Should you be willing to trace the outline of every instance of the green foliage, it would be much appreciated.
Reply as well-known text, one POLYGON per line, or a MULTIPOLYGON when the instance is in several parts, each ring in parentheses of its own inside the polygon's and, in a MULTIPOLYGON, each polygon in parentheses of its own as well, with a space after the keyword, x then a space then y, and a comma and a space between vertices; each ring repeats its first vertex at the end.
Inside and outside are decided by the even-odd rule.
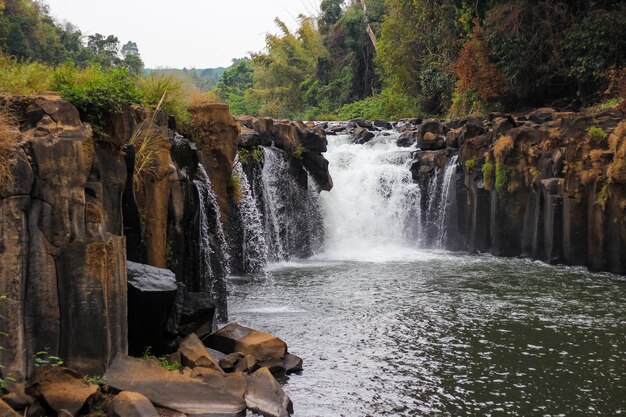
POLYGON ((105 380, 103 376, 90 376, 88 375, 84 377, 84 380, 88 383, 92 385, 97 385, 101 387, 107 387, 108 385, 105 380))
POLYGON ((217 85, 227 68, 223 67, 216 67, 218 68, 190 69, 185 68, 181 69, 167 68, 144 69, 143 74, 145 77, 153 74, 158 75, 169 75, 184 79, 195 86, 200 91, 210 91, 216 88, 217 85))
POLYGON ((338 112, 339 118, 346 120, 356 118, 362 118, 372 120, 378 119, 397 120, 403 118, 413 117, 418 114, 419 110, 415 106, 411 98, 403 94, 395 94, 390 90, 386 89, 379 94, 359 101, 342 106, 338 112))
POLYGON ((126 69, 119 67, 106 69, 96 66, 91 66, 81 70, 71 63, 65 65, 55 72, 53 78, 53 88, 59 92, 63 98, 75 105, 79 111, 82 118, 92 124, 96 136, 104 136, 105 115, 122 112, 124 106, 142 102, 142 95, 130 74, 126 69))
POLYGON ((182 370, 182 363, 176 363, 170 362, 166 356, 156 357, 151 352, 151 347, 147 347, 141 357, 141 359, 148 361, 155 361, 161 366, 165 369, 169 371, 178 371, 182 370))
POLYGON ((482 170, 485 187, 488 190, 492 190, 494 186, 494 176, 495 170, 494 165, 491 161, 487 160, 483 166, 482 170))
POLYGON ((242 200, 243 194, 240 178, 234 173, 228 179, 227 187, 229 191, 230 195, 235 203, 237 204, 242 200))
POLYGON ((233 65, 226 70, 217 85, 217 90, 220 100, 230 105, 231 114, 258 114, 258 104, 251 100, 249 92, 253 85, 253 77, 254 71, 252 67, 252 61, 248 58, 233 60, 233 65))
POLYGON ((0 50, 7 54, 20 60, 36 61, 56 66, 70 60, 81 66, 95 64, 107 67, 118 66, 124 67, 134 73, 139 73, 143 67, 137 46, 133 41, 124 45, 121 50, 118 38, 112 35, 106 36, 97 33, 88 37, 87 45, 83 44, 81 31, 70 23, 58 24, 50 15, 48 7, 42 1, 26 0, 3 0, 0 5, 0 30, 0 50))
POLYGON ((621 103, 622 99, 620 98, 613 98, 596 104, 587 109, 590 110, 588 111, 595 113, 608 109, 612 109, 616 107, 621 103))
POLYGON ((596 10, 587 15, 578 23, 574 25, 568 30, 563 47, 566 61, 569 67, 569 73, 579 79, 585 81, 597 79, 602 76, 605 71, 613 67, 624 65, 626 58, 626 5, 616 10, 596 10))
POLYGON ((600 142, 604 142, 608 137, 608 133, 604 131, 605 130, 601 127, 597 126, 593 126, 588 129, 587 134, 589 138, 593 141, 600 143, 600 142))
POLYGON ((191 103, 191 98, 195 88, 188 80, 173 74, 167 74, 153 73, 138 80, 138 85, 141 92, 145 103, 154 108, 161 102, 161 109, 166 112, 174 116, 179 127, 185 127, 189 125, 191 118, 188 108, 191 103))
POLYGON ((251 161, 255 161, 260 164, 263 164, 264 160, 264 155, 262 150, 258 147, 254 147, 250 149, 248 148, 239 148, 238 151, 239 161, 244 164, 251 162, 251 161))
POLYGON ((59 367, 63 365, 64 361, 59 357, 54 355, 50 355, 47 348, 45 350, 37 352, 35 355, 34 364, 35 367, 42 366, 46 366, 59 367))
POLYGON ((465 167, 467 171, 471 173, 475 171, 476 165, 476 160, 474 159, 470 159, 465 162, 465 167))
POLYGON ((294 150, 293 155, 296 159, 302 159, 302 155, 305 150, 305 149, 302 144, 298 144, 294 150))
POLYGON ((495 188, 498 193, 502 193, 507 190, 508 182, 508 169, 504 164, 497 162, 495 170, 495 188))
POLYGON ((20 62, 13 58, 0 56, 0 92, 11 94, 19 94, 23 95, 36 94, 50 89, 53 69, 46 65, 34 62, 20 62))

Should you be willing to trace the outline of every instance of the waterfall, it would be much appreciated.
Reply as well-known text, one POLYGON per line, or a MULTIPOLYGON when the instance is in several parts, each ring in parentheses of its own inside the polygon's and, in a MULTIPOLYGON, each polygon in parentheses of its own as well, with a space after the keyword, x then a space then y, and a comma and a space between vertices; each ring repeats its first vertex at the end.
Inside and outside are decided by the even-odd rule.
POLYGON ((447 218, 448 201, 450 197, 451 182, 454 174, 457 168, 458 154, 449 159, 444 174, 443 182, 441 190, 441 195, 438 209, 437 210, 437 229, 436 246, 439 248, 443 248, 446 242, 447 218))
POLYGON ((199 246, 199 291, 209 293, 217 305, 217 316, 219 322, 227 320, 226 301, 226 290, 224 278, 228 273, 228 253, 226 240, 222 226, 217 198, 212 188, 210 179, 203 166, 199 163, 197 177, 194 183, 198 191, 199 204, 198 209, 199 220, 198 224, 199 246))
POLYGON ((352 259, 376 259, 392 254, 399 255, 405 249, 417 246, 420 233, 420 220, 421 214, 419 185, 413 182, 409 166, 415 148, 400 148, 395 145, 399 134, 386 132, 387 136, 380 134, 365 145, 356 145, 351 142, 349 136, 338 136, 329 138, 329 149, 326 154, 335 186, 330 192, 321 194, 324 211, 327 234, 325 256, 352 259))
POLYGON ((268 260, 275 261, 284 261, 294 258, 302 258, 307 257, 318 251, 323 243, 323 223, 318 192, 304 170, 291 168, 286 153, 280 149, 263 147, 264 161, 260 183, 255 186, 261 189, 254 194, 262 200, 262 209, 266 243, 268 247, 268 260))
POLYGON ((238 178, 241 194, 241 200, 235 204, 236 206, 235 212, 236 221, 231 223, 231 227, 237 227, 239 232, 238 237, 241 243, 240 253, 236 254, 232 254, 232 258, 239 256, 240 272, 245 273, 254 273, 262 271, 267 263, 267 250, 264 227, 260 213, 247 177, 243 169, 238 157, 236 158, 234 169, 234 175, 238 178))

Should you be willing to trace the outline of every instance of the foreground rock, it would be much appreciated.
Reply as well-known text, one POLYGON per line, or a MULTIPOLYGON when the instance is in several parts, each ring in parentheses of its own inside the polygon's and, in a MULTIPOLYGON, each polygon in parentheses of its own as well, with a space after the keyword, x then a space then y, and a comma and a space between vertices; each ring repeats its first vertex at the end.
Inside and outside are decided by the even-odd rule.
POLYGON ((15 412, 7 403, 0 399, 0 417, 19 417, 20 415, 15 412))
POLYGON ((66 410, 72 415, 74 415, 84 408, 88 401, 94 398, 99 392, 99 386, 88 384, 78 372, 67 368, 59 367, 37 367, 31 385, 27 388, 26 392, 44 403, 58 413, 62 410, 66 410))
POLYGON ((181 342, 179 349, 181 355, 182 365, 192 368, 199 367, 203 367, 213 369, 222 373, 222 369, 220 366, 220 360, 213 355, 203 344, 196 334, 191 334, 181 342))
POLYGON ((178 287, 175 276, 171 271, 128 261, 127 265, 128 277, 128 294, 129 302, 128 306, 129 346, 129 352, 136 356, 141 355, 147 347, 151 347, 153 353, 158 354, 168 353, 168 342, 172 343, 173 335, 166 335, 167 321, 173 308, 178 291, 178 287))
POLYGON ((221 415, 226 416, 238 416, 245 412, 246 406, 243 396, 246 387, 238 384, 223 384, 223 379, 217 379, 221 383, 212 384, 205 381, 183 375, 174 371, 167 371, 154 362, 118 356, 106 372, 105 379, 110 386, 118 390, 134 391, 147 397, 153 404, 191 416, 221 415))
POLYGON ((249 409, 262 415, 268 417, 286 417, 293 413, 293 404, 280 385, 267 368, 262 368, 251 375, 247 377, 247 390, 245 396, 246 404, 249 409))
POLYGON ((109 417, 159 417, 159 413, 149 400, 144 396, 135 392, 124 391, 115 397, 111 405, 111 409, 109 411, 109 417))
POLYGON ((287 346, 284 341, 268 333, 258 331, 242 326, 237 323, 230 323, 212 334, 203 339, 204 344, 211 348, 222 352, 228 354, 239 352, 251 355, 256 359, 260 366, 269 368, 274 370, 283 368, 284 359, 287 352, 287 346))

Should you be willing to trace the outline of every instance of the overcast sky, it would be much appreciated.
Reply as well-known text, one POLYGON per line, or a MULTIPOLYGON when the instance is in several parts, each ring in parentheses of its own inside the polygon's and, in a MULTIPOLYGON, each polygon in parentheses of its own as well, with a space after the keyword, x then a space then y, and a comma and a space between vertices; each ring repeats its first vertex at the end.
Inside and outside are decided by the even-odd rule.
POLYGON ((60 21, 66 20, 76 25, 86 34, 100 33, 117 35, 122 44, 130 40, 137 42, 146 67, 199 68, 230 66, 231 59, 246 56, 248 52, 263 50, 266 32, 276 32, 274 17, 280 17, 292 28, 297 26, 295 20, 299 13, 315 14, 320 0, 177 0, 173 1, 151 0, 46 0, 52 15, 60 21))

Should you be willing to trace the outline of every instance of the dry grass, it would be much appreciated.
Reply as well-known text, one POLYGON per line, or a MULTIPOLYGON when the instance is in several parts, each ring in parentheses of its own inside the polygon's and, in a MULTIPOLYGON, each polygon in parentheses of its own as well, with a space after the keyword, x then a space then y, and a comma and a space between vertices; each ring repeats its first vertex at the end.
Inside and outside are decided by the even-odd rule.
POLYGON ((191 107, 200 106, 206 104, 211 104, 220 102, 217 92, 213 91, 206 92, 194 91, 191 95, 191 107))
POLYGON ((6 110, 0 110, 0 190, 5 190, 9 185, 13 183, 13 176, 11 170, 15 160, 15 156, 14 151, 19 147, 19 132, 13 119, 6 110))
POLYGON ((513 139, 509 136, 502 136, 495 142, 493 151, 495 158, 497 162, 502 164, 513 149, 514 145, 513 139))
POLYGON ((51 89, 52 76, 54 69, 43 64, 32 62, 19 62, 15 59, 0 55, 0 92, 11 94, 24 95, 28 95, 40 93, 51 89))
POLYGON ((626 122, 622 122, 615 131, 609 138, 609 147, 613 155, 613 162, 608 166, 607 173, 611 182, 625 184, 626 182, 626 122))
POLYGON ((154 123, 157 114, 160 110, 166 96, 164 92, 155 110, 148 121, 147 128, 144 129, 145 119, 136 130, 129 142, 134 147, 135 151, 134 182, 135 192, 138 192, 144 184, 157 176, 157 168, 155 163, 159 152, 160 144, 157 138, 151 127, 154 123))

